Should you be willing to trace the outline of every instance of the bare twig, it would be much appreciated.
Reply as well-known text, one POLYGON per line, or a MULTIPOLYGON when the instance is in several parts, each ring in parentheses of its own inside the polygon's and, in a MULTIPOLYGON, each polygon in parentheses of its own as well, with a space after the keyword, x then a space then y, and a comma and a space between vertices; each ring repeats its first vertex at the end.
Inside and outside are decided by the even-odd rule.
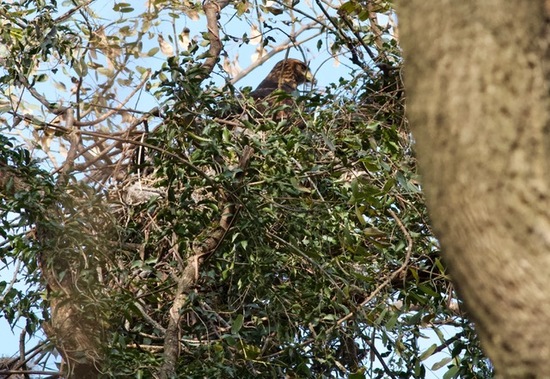
MULTIPOLYGON (((124 137, 120 137, 118 133, 112 134, 97 132, 78 130, 78 129, 74 132, 84 136, 96 137, 114 140, 130 144, 142 146, 148 149, 157 151, 167 156, 176 160, 180 163, 193 171, 207 181, 208 184, 215 188, 220 187, 211 178, 200 169, 187 160, 160 147, 135 140, 132 140, 124 137)), ((37 125, 51 127, 57 130, 65 133, 69 133, 68 129, 59 125, 37 121, 34 117, 13 112, 9 113, 16 115, 27 121, 37 125)))
POLYGON ((440 345, 436 347, 432 354, 438 353, 449 347, 451 344, 459 340, 465 336, 465 332, 461 332, 459 333, 458 333, 454 336, 446 340, 440 345))
POLYGON ((362 340, 368 345, 371 351, 376 357, 384 369, 385 372, 387 376, 393 379, 397 378, 393 375, 392 371, 387 365, 384 359, 376 347, 376 345, 368 338, 363 338, 362 340))
POLYGON ((277 54, 288 49, 293 46, 295 47, 303 44, 317 37, 323 33, 321 31, 299 42, 295 41, 296 37, 306 31, 315 28, 317 22, 313 22, 305 25, 297 31, 293 37, 288 39, 279 45, 275 47, 252 64, 234 76, 230 83, 234 84, 245 77, 251 72, 277 54))
POLYGON ((91 126, 96 125, 104 121, 115 114, 121 111, 125 106, 132 98, 145 84, 149 78, 151 70, 149 69, 143 77, 139 84, 137 85, 120 104, 120 105, 109 111, 100 117, 92 121, 75 121, 74 125, 79 127, 86 126, 91 126))
POLYGON ((88 1, 78 5, 56 18, 54 22, 57 24, 65 21, 69 18, 75 13, 83 8, 87 7, 90 4, 95 0, 88 0, 88 1))
POLYGON ((32 96, 51 112, 55 114, 61 114, 66 113, 67 107, 63 107, 58 103, 52 103, 50 102, 34 88, 31 85, 28 81, 26 77, 21 74, 19 74, 18 80, 22 83, 25 88, 29 91, 32 96))
POLYGON ((20 334, 19 343, 19 361, 17 365, 18 366, 13 368, 16 369, 25 368, 25 354, 26 356, 25 347, 25 341, 26 331, 27 330, 23 329, 20 334))
POLYGON ((66 123, 65 128, 69 131, 67 135, 70 145, 66 160, 60 169, 63 175, 59 178, 65 180, 67 175, 72 171, 78 152, 78 147, 80 143, 80 136, 75 129, 74 122, 74 110, 71 108, 67 108, 65 115, 65 119, 66 123))

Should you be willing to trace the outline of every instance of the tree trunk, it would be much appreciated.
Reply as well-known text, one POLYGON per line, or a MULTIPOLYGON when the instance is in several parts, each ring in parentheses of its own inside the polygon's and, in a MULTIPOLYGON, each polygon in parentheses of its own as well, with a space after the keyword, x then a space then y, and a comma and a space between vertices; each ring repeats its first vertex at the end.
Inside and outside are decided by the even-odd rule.
POLYGON ((550 256, 550 184, 549 91, 547 83, 547 33, 544 1, 467 0, 445 1, 405 0, 399 6, 400 35, 405 57, 405 86, 407 93, 407 112, 417 144, 417 154, 433 225, 441 244, 452 277, 477 329, 485 349, 495 366, 498 376, 505 378, 535 378, 550 377, 550 256))

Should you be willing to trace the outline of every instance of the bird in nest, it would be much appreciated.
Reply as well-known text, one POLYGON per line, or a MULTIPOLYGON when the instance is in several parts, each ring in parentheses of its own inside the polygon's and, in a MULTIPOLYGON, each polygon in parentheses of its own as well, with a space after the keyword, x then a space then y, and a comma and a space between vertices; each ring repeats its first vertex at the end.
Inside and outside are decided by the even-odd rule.
POLYGON ((290 94, 296 91, 298 86, 302 84, 315 82, 313 75, 305 63, 296 59, 289 58, 278 62, 267 76, 258 86, 255 90, 250 93, 250 96, 256 100, 265 98, 270 95, 276 90, 280 90, 290 94))
MULTIPOLYGON (((315 84, 315 80, 312 73, 304 62, 296 59, 288 58, 278 62, 264 80, 250 93, 250 97, 256 101, 256 109, 263 114, 271 108, 281 105, 293 106, 294 102, 292 96, 297 90, 298 86, 307 83, 315 84)), ((274 116, 276 120, 285 119, 288 115, 288 109, 284 109, 276 112, 274 116)))

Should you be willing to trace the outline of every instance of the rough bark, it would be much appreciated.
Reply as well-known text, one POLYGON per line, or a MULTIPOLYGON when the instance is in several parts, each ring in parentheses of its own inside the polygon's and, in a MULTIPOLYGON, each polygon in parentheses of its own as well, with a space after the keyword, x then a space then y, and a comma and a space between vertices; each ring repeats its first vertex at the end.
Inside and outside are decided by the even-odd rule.
POLYGON ((467 0, 444 1, 406 0, 399 4, 400 35, 405 59, 405 86, 407 94, 407 112, 417 144, 417 151, 423 183, 434 228, 444 251, 451 275, 475 323, 484 348, 494 364, 498 375, 504 378, 535 378, 550 377, 550 340, 548 336, 550 324, 550 199, 549 96, 546 71, 547 59, 547 37, 544 1, 467 0))
POLYGON ((96 379, 100 377, 100 367, 104 361, 105 321, 101 319, 99 312, 85 308, 81 300, 83 292, 77 285, 78 280, 76 276, 80 273, 73 268, 74 264, 68 260, 61 259, 54 249, 45 248, 39 258, 43 280, 47 285, 50 308, 50 318, 42 324, 45 334, 50 338, 63 359, 61 369, 64 378, 73 379, 96 379), (76 275, 71 275, 72 271, 76 275))

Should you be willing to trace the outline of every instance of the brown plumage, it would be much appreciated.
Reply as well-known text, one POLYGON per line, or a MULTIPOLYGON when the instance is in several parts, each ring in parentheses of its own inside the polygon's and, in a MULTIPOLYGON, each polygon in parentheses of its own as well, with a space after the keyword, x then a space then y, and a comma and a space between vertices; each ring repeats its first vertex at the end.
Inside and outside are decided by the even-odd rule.
POLYGON ((250 96, 255 99, 262 99, 268 96, 275 90, 281 90, 289 94, 297 90, 297 87, 302 84, 309 82, 314 83, 314 79, 312 74, 305 63, 299 60, 288 58, 277 63, 268 75, 258 86, 255 90, 250 93, 250 96))
MULTIPOLYGON (((294 99, 290 97, 279 96, 279 93, 273 94, 276 91, 282 91, 289 95, 295 92, 299 85, 309 82, 315 83, 313 76, 305 63, 299 60, 290 58, 278 62, 267 76, 250 95, 256 102, 256 110, 265 115, 269 108, 274 108, 280 105, 287 105, 291 107, 295 104, 294 99)), ((290 111, 290 107, 276 111, 272 116, 276 120, 280 120, 288 118, 290 111)))

